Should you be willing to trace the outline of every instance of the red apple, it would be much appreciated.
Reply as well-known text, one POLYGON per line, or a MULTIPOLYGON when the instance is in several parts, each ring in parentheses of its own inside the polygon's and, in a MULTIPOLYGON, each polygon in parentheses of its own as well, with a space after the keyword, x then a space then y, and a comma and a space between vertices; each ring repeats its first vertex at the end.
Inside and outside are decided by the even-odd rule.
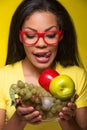
POLYGON ((55 77, 59 75, 60 74, 56 71, 50 68, 49 68, 45 70, 41 73, 41 74, 39 78, 39 82, 42 87, 49 92, 49 87, 51 80, 55 77))

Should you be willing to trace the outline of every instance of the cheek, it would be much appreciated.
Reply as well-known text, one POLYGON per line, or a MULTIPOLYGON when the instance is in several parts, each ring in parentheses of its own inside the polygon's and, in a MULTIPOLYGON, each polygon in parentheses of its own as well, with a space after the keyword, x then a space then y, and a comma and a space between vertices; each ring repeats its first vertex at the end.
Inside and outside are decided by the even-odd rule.
POLYGON ((55 57, 57 53, 58 47, 56 45, 52 50, 53 56, 55 57))

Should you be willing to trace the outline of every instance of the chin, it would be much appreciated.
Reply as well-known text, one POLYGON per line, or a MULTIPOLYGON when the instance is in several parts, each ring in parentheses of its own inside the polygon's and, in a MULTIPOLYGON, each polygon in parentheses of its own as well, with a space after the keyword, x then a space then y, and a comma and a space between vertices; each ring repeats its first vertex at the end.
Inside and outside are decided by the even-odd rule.
POLYGON ((46 64, 42 64, 38 65, 37 66, 35 65, 37 69, 42 70, 49 68, 50 68, 50 65, 46 64))

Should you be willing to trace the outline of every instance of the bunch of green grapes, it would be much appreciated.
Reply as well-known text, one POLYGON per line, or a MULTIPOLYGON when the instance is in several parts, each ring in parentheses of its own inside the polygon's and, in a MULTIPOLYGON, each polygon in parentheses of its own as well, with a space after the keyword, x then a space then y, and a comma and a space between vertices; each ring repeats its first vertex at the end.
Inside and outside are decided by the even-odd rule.
POLYGON ((29 105, 32 106, 41 113, 44 120, 49 119, 55 117, 56 117, 57 113, 61 111, 62 107, 66 105, 67 101, 62 101, 59 99, 54 98, 52 95, 43 88, 40 86, 36 86, 32 84, 25 83, 20 80, 16 83, 18 84, 12 84, 10 88, 10 96, 12 100, 13 103, 15 103, 15 98, 20 98, 22 103, 23 104, 29 106, 29 105))

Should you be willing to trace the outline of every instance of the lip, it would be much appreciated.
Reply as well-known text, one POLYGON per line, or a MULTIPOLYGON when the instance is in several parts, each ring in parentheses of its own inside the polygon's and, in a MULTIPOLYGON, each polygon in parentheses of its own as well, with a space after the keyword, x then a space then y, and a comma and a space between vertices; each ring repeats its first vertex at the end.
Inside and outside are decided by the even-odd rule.
POLYGON ((34 53, 35 59, 38 61, 36 62, 43 63, 47 63, 49 61, 51 54, 51 52, 49 51, 47 52, 38 52, 34 53))

